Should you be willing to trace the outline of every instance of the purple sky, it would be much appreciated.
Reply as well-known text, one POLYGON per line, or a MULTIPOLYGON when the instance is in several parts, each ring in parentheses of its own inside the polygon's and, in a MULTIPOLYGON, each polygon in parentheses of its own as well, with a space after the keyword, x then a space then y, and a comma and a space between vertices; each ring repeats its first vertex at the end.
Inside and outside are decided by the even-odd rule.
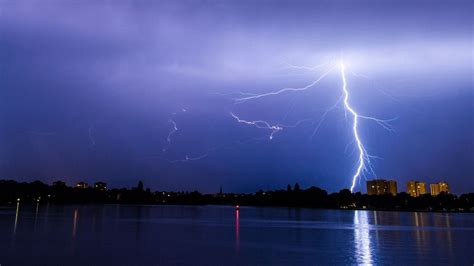
MULTIPOLYGON (((52 181, 61 178, 70 182, 103 180, 113 187, 134 185, 141 178, 151 189, 218 191, 220 185, 227 191, 253 192, 259 189, 274 189, 298 182, 304 187, 315 185, 333 192, 350 187, 357 160, 351 129, 351 119, 340 106, 328 114, 315 136, 311 136, 325 110, 334 104, 341 95, 341 78, 337 71, 332 72, 314 88, 305 92, 289 93, 239 104, 233 101, 241 92, 263 93, 283 88, 304 86, 314 81, 321 72, 289 69, 288 65, 316 66, 343 57, 351 72, 348 77, 352 105, 359 113, 380 118, 397 118, 391 122, 395 132, 388 132, 373 122, 363 121, 360 125, 361 138, 370 154, 377 156, 373 161, 375 176, 398 180, 400 190, 405 190, 405 182, 413 179, 429 182, 448 181, 455 193, 474 192, 473 11, 472 1, 144 1, 0 0, 0 178, 52 181), (283 129, 268 141, 269 131, 238 123, 229 115, 234 112, 244 119, 291 125, 303 120, 297 127, 283 129), (178 129, 167 138, 173 127, 173 120, 178 129)), ((355 191, 366 191, 363 179, 355 191)))

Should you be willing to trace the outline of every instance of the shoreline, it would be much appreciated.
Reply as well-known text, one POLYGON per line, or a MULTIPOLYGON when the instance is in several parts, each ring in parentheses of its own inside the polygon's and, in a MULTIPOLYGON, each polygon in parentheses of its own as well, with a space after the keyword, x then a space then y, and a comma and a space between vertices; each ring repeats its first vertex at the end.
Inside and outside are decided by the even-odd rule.
POLYGON ((0 180, 0 205, 18 206, 16 204, 42 204, 46 203, 57 204, 107 204, 172 205, 202 205, 269 207, 299 208, 344 210, 398 211, 403 212, 467 212, 474 212, 474 193, 458 195, 443 192, 438 195, 425 194, 418 196, 413 196, 405 192, 401 192, 397 194, 370 195, 359 192, 353 193, 348 189, 343 189, 338 192, 329 193, 323 189, 313 186, 306 188, 302 188, 296 183, 292 188, 289 184, 286 189, 264 191, 260 190, 254 193, 223 193, 222 190, 213 194, 202 194, 198 191, 154 191, 144 186, 143 182, 139 181, 136 187, 126 188, 108 188, 105 182, 96 182, 93 188, 84 183, 79 183, 74 187, 67 186, 63 181, 56 181, 51 185, 36 181, 29 183, 19 183, 13 180, 0 180))
MULTIPOLYGON (((185 204, 187 203, 179 204, 163 204, 149 203, 151 204, 143 203, 62 203, 49 202, 45 203, 40 203, 40 206, 52 205, 57 206, 128 206, 161 207, 165 206, 198 207, 228 207, 236 210, 240 210, 243 208, 276 208, 297 209, 320 210, 360 211, 369 211, 392 212, 402 212, 425 213, 459 213, 474 214, 474 210, 433 210, 411 209, 392 209, 370 208, 327 208, 304 206, 267 205, 239 205, 239 208, 232 204, 185 204)), ((10 204, 0 204, 0 209, 14 209, 18 206, 15 202, 10 204)), ((19 205, 28 206, 37 206, 37 203, 27 202, 19 205)))

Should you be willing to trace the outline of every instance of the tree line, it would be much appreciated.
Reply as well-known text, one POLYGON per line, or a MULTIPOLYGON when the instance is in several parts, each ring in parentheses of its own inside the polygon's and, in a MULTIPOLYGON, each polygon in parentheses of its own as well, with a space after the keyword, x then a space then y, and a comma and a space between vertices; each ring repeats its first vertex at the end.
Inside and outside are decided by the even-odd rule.
POLYGON ((458 197, 452 194, 442 193, 437 196, 432 196, 428 194, 417 197, 413 197, 403 192, 399 193, 395 196, 391 195, 369 195, 358 192, 353 194, 347 188, 333 194, 313 186, 306 189, 301 189, 297 182, 294 186, 288 185, 286 189, 269 191, 261 190, 255 193, 228 193, 202 194, 197 191, 190 192, 184 191, 180 192, 152 191, 148 188, 144 188, 143 182, 139 181, 136 187, 116 189, 106 189, 105 183, 98 182, 96 186, 90 187, 83 186, 69 187, 63 182, 59 181, 49 185, 39 181, 29 182, 19 182, 12 180, 0 180, 0 205, 7 205, 15 204, 19 201, 28 203, 43 202, 62 204, 171 204, 202 205, 206 204, 225 205, 274 206, 321 208, 366 209, 410 211, 411 210, 430 211, 474 211, 474 193, 463 194, 458 197))

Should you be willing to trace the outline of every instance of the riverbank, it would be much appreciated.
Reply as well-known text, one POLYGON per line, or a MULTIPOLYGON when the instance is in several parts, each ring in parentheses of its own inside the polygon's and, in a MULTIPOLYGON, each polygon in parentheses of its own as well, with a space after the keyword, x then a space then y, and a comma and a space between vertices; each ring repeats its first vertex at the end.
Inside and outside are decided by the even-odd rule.
POLYGON ((38 203, 67 204, 130 204, 175 205, 213 205, 291 207, 304 208, 331 209, 372 210, 397 211, 427 211, 450 212, 472 212, 474 208, 474 193, 463 194, 459 196, 447 193, 441 193, 436 196, 425 194, 417 197, 413 197, 403 192, 396 195, 369 195, 358 192, 354 193, 347 189, 332 193, 316 187, 301 189, 298 184, 283 190, 265 191, 261 190, 254 193, 230 193, 202 194, 198 191, 188 192, 152 191, 139 182, 137 187, 116 189, 108 189, 105 185, 90 187, 84 186, 68 187, 62 182, 55 182, 51 186, 38 181, 30 183, 21 183, 11 180, 0 180, 0 205, 14 205, 18 202, 34 204, 38 203))

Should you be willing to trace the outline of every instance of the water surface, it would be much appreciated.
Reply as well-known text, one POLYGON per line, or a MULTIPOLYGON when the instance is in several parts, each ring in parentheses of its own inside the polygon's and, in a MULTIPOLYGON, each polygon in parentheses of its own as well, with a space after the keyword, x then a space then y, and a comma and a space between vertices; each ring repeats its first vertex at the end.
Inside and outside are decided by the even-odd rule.
POLYGON ((180 264, 199 265, 258 265, 269 264, 276 265, 379 264, 432 265, 443 264, 472 265, 474 261, 474 214, 363 211, 241 207, 238 211, 231 207, 223 206, 146 206, 124 205, 71 205, 63 206, 41 204, 37 205, 20 205, 16 208, 0 208, 0 265, 102 265, 106 264, 121 265, 172 265, 180 264))

